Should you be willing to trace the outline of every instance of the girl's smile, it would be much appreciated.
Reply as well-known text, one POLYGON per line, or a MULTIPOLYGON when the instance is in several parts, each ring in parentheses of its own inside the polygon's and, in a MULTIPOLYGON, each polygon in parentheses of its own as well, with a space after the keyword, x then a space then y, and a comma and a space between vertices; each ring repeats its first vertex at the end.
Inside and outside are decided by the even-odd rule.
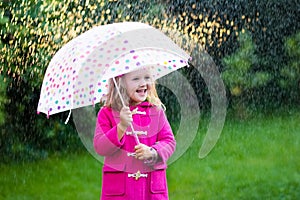
POLYGON ((135 91, 141 95, 145 95, 147 93, 147 89, 140 89, 135 91))

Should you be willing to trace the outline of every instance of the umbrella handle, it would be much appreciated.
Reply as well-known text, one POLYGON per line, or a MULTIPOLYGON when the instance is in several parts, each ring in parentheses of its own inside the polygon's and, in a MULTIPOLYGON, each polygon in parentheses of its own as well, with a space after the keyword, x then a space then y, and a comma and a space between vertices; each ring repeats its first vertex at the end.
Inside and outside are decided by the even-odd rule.
POLYGON ((130 124, 133 134, 134 137, 137 144, 140 144, 138 137, 134 129, 132 124, 130 124))
POLYGON ((71 114, 71 110, 70 108, 69 113, 67 119, 66 118, 65 123, 66 125, 69 121, 71 114))
MULTIPOLYGON (((117 90, 119 96, 121 100, 123 107, 125 107, 125 103, 123 98, 121 94, 118 86, 116 82, 115 77, 112 78, 115 86, 117 90)), ((134 129, 132 124, 130 124, 131 130, 132 128, 133 135, 135 139, 135 141, 138 143, 136 144, 140 144, 138 137, 134 129)))

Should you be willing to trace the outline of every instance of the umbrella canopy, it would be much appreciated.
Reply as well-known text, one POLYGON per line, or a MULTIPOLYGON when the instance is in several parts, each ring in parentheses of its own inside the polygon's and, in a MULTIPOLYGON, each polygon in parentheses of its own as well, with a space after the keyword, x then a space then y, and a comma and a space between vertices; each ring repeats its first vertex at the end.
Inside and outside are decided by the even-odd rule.
POLYGON ((135 22, 124 22, 95 27, 73 39, 65 45, 55 54, 48 67, 42 85, 37 111, 50 115, 68 110, 95 104, 107 93, 107 89, 108 79, 136 70, 142 67, 151 68, 154 80, 187 65, 188 60, 190 56, 173 42, 172 40, 160 31, 146 24, 135 22))

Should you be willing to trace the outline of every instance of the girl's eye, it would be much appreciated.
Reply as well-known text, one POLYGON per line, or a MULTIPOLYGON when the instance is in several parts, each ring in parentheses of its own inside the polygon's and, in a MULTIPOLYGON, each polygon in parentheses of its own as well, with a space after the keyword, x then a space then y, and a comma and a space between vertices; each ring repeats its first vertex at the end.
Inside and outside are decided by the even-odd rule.
POLYGON ((150 76, 146 76, 145 78, 146 80, 150 80, 150 76))
POLYGON ((139 80, 139 78, 135 77, 137 78, 134 78, 131 80, 135 81, 139 80))

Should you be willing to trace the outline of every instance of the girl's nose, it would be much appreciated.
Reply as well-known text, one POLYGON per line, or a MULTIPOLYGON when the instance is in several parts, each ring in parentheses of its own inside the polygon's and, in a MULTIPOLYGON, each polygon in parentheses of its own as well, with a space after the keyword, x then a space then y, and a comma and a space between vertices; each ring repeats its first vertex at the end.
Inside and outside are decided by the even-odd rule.
POLYGON ((147 84, 146 80, 142 79, 139 84, 139 86, 145 86, 147 84))

